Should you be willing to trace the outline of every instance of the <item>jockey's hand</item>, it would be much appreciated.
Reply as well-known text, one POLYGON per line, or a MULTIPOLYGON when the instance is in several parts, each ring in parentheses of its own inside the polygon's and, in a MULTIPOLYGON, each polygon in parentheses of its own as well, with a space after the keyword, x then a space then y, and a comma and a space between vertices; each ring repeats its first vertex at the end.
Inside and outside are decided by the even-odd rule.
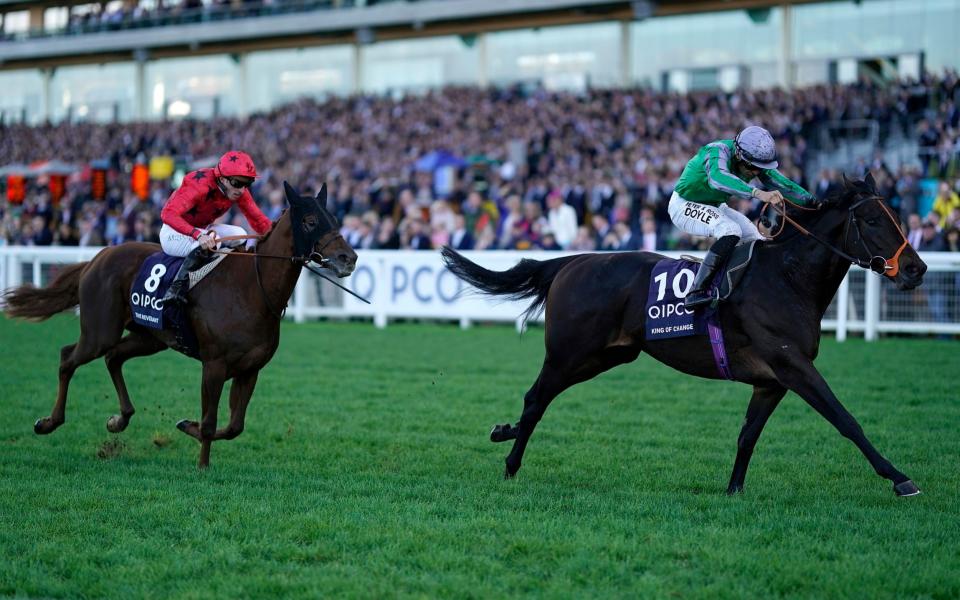
POLYGON ((215 250, 217 246, 216 237, 215 232, 206 232, 198 237, 198 240, 201 246, 206 250, 211 251, 215 250))
POLYGON ((757 190, 754 195, 763 202, 781 206, 784 200, 781 192, 775 190, 771 191, 757 190))

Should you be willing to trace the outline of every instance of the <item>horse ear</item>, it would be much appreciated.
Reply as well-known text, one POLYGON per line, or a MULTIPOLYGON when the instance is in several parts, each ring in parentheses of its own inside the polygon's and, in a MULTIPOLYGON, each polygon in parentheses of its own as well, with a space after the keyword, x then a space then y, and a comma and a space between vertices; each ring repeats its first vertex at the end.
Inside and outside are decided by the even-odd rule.
POLYGON ((283 182, 285 195, 288 202, 292 204, 300 199, 299 193, 286 181, 283 182))
POLYGON ((323 183, 315 198, 315 200, 321 208, 326 208, 327 204, 327 187, 325 183, 323 183))
POLYGON ((849 183, 850 183, 849 179, 847 177, 845 172, 842 172, 841 174, 843 187, 845 188, 849 187, 849 183))
POLYGON ((870 190, 876 193, 876 182, 871 171, 868 171, 864 181, 870 190))

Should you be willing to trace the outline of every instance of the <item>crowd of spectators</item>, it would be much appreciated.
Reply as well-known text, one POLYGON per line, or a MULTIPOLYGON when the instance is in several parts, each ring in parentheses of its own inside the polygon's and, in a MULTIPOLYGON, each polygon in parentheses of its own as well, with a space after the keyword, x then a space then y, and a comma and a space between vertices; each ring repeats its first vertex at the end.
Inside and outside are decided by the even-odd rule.
MULTIPOLYGON (((882 192, 909 225, 908 237, 920 249, 958 249, 960 173, 948 173, 958 146, 958 76, 951 72, 942 77, 878 87, 869 84, 817 86, 788 92, 778 90, 668 94, 639 89, 557 93, 542 90, 451 88, 399 99, 366 96, 300 101, 244 119, 187 120, 149 123, 13 125, 0 130, 0 165, 54 159, 84 165, 99 159, 111 165, 106 201, 91 200, 89 179, 82 173, 68 178, 64 197, 54 204, 42 178, 29 180, 27 198, 20 206, 0 201, 0 244, 104 245, 131 240, 156 240, 161 209, 177 180, 155 180, 145 202, 131 192, 129 172, 135 162, 168 155, 185 164, 232 149, 244 149, 255 158, 262 175, 251 190, 269 217, 275 220, 284 208, 282 181, 287 180, 309 192, 327 182, 329 205, 343 224, 343 235, 357 248, 435 249, 447 243, 461 249, 663 250, 700 248, 706 242, 676 231, 665 209, 679 172, 701 144, 732 136, 745 125, 755 123, 769 128, 778 140, 782 172, 823 198, 837 188, 840 173, 829 169, 808 180, 805 176, 810 158, 824 141, 821 125, 839 120, 871 118, 887 133, 918 137, 922 156, 891 170, 879 159, 863 158, 851 176, 873 171, 882 192), (932 213, 919 215, 922 180, 933 168, 923 151, 932 145, 949 156, 937 175, 944 177, 932 213)), ((735 207, 755 217, 757 201, 739 201, 735 207)), ((244 225, 238 213, 223 218, 244 225)))

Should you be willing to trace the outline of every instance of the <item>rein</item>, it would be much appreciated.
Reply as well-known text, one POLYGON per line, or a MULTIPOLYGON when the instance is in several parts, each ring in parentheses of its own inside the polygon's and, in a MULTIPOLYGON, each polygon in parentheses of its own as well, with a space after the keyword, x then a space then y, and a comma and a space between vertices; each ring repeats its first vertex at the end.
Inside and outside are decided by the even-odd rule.
POLYGON ((813 239, 850 263, 875 272, 879 274, 895 277, 899 271, 899 257, 909 243, 890 211, 879 198, 869 197, 859 201, 848 209, 848 215, 844 230, 844 247, 849 236, 849 232, 852 225, 857 234, 857 240, 869 256, 871 252, 862 236, 857 218, 854 212, 856 208, 869 201, 873 200, 878 201, 889 219, 893 222, 903 241, 894 255, 888 259, 878 255, 874 255, 868 260, 852 256, 804 227, 787 215, 786 203, 801 210, 814 210, 801 206, 784 198, 784 205, 772 205, 774 209, 783 219, 780 229, 770 237, 775 238, 782 233, 786 223, 793 225, 800 233, 813 239))

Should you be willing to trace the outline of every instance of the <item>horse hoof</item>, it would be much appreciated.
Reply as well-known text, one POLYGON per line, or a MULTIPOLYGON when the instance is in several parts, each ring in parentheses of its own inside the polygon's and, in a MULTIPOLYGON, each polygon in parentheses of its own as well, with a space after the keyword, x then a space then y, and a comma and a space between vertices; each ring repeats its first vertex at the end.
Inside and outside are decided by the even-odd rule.
POLYGON ((49 417, 45 417, 37 420, 34 425, 34 430, 35 434, 40 435, 45 435, 51 433, 55 428, 55 426, 52 426, 52 422, 49 417))
POLYGON ((743 486, 736 486, 730 485, 726 491, 727 496, 731 496, 743 493, 743 486))
POLYGON ((504 480, 510 480, 515 478, 516 474, 517 473, 511 473, 509 469, 510 468, 505 468, 503 479, 504 477, 504 480))
POLYGON ((907 480, 898 484, 894 485, 894 490, 897 496, 904 497, 915 496, 920 494, 921 492, 917 486, 910 480, 907 480))
POLYGON ((126 423, 124 423, 122 417, 118 415, 114 415, 108 418, 106 426, 109 432, 114 433, 118 433, 123 431, 126 427, 126 423))
POLYGON ((490 440, 495 443, 506 441, 513 438, 509 437, 509 433, 512 428, 511 424, 497 424, 492 429, 490 433, 490 440))

